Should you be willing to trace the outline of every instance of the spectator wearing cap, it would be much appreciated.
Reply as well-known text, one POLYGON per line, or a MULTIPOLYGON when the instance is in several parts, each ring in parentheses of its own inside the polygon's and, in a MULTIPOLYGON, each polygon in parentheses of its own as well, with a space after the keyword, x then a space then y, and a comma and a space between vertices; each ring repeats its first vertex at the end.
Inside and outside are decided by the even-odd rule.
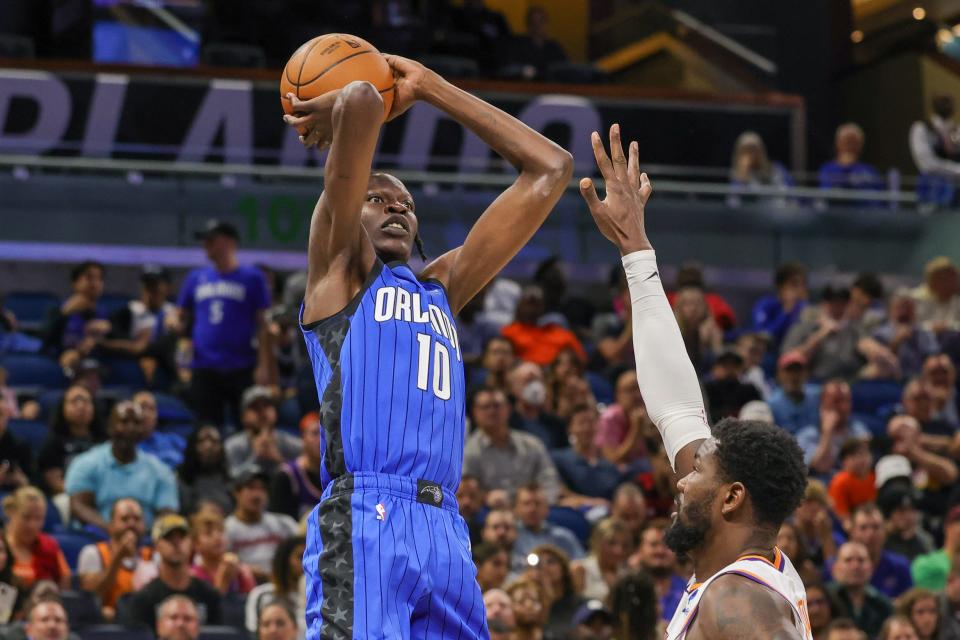
POLYGON ((569 506, 581 507, 607 503, 623 479, 623 474, 612 464, 604 458, 596 442, 598 415, 596 407, 591 404, 579 404, 572 409, 568 427, 569 448, 551 451, 551 455, 561 479, 572 494, 565 496, 564 502, 569 506))
POLYGON ((852 417, 852 396, 849 384, 842 380, 831 380, 825 384, 821 395, 819 420, 817 424, 809 425, 800 430, 796 435, 797 441, 804 453, 805 461, 813 474, 829 479, 838 468, 840 450, 844 442, 851 437, 869 439, 871 434, 867 427, 852 417))
POLYGON ((717 355, 712 367, 711 374, 705 382, 704 387, 710 413, 711 422, 716 423, 726 417, 736 417, 745 404, 754 400, 760 400, 760 394, 752 384, 741 382, 744 365, 744 359, 736 349, 727 347, 717 355))
POLYGON ((916 303, 908 289, 897 289, 889 299, 887 320, 872 331, 873 338, 891 350, 897 356, 903 376, 912 377, 921 374, 923 362, 927 356, 937 353, 941 348, 936 334, 919 324, 916 314, 916 303))
POLYGON ((865 138, 862 128, 855 123, 849 122, 837 127, 835 134, 835 145, 836 153, 835 158, 820 167, 818 177, 820 187, 827 189, 883 190, 883 181, 875 167, 860 161, 865 138))
POLYGON ((960 504, 951 508, 946 517, 943 525, 944 541, 942 549, 915 558, 910 566, 913 579, 915 585, 935 591, 942 591, 947 585, 951 564, 960 552, 960 504))
POLYGON ((71 514, 79 522, 108 530, 111 509, 118 499, 128 497, 136 499, 142 508, 145 523, 149 526, 158 514, 178 511, 179 505, 176 481, 171 471, 158 457, 136 450, 142 433, 141 427, 142 417, 139 407, 134 402, 124 401, 115 405, 108 423, 108 442, 96 446, 76 458, 68 468, 65 480, 66 491, 70 498, 71 514))
POLYGON ((123 498, 116 501, 112 507, 107 531, 109 540, 89 544, 82 548, 78 560, 77 573, 81 589, 96 594, 100 600, 105 620, 114 620, 118 600, 124 595, 142 587, 156 576, 156 566, 153 561, 153 548, 142 544, 142 539, 145 532, 142 511, 138 502, 130 498, 123 498))
POLYGON ((934 551, 933 537, 920 526, 920 513, 916 506, 918 497, 911 478, 912 469, 908 460, 902 456, 891 454, 878 460, 876 466, 876 478, 878 489, 877 503, 887 523, 887 535, 884 548, 907 558, 911 562, 919 556, 934 551))
POLYGON ((298 520, 311 510, 319 503, 322 495, 321 462, 321 428, 319 416, 315 411, 303 416, 300 422, 300 430, 302 438, 302 453, 295 458, 284 462, 277 473, 273 475, 270 487, 269 508, 271 512, 285 514, 298 520))
POLYGON ((137 405, 141 413, 141 426, 142 434, 138 447, 139 451, 154 455, 172 469, 180 465, 183 460, 183 453, 186 446, 186 441, 181 435, 171 432, 157 431, 158 415, 158 407, 156 398, 153 393, 144 390, 138 392, 132 397, 132 401, 137 405))
POLYGON ((774 281, 776 292, 761 298, 754 306, 751 314, 753 330, 763 332, 771 336, 773 349, 779 350, 780 346, 791 327, 798 322, 802 313, 806 307, 809 294, 807 284, 807 269, 799 263, 785 263, 776 269, 774 281))
MULTIPOLYGON (((609 638, 613 637, 614 626, 616 621, 613 616, 604 606, 602 601, 595 599, 584 602, 574 613, 571 622, 574 628, 570 636, 575 640, 583 640, 595 638, 609 638)), ((644 636, 630 636, 625 637, 644 637, 644 636)))
POLYGON ((226 532, 229 549, 236 554, 241 562, 250 567, 257 579, 261 581, 270 577, 271 563, 278 544, 285 539, 296 534, 298 530, 297 521, 287 515, 266 511, 270 476, 264 470, 256 466, 249 466, 240 471, 234 481, 234 493, 236 501, 236 510, 226 518, 226 532))
POLYGON ((98 302, 104 291, 104 266, 99 262, 88 260, 74 266, 70 271, 70 277, 72 293, 59 308, 52 312, 44 331, 44 349, 55 355, 65 354, 66 358, 61 360, 62 364, 71 366, 78 360, 91 353, 96 346, 99 339, 106 335, 110 328, 105 315, 98 307, 98 302))
POLYGON ((917 318, 921 325, 937 334, 947 331, 960 331, 960 271, 950 258, 939 256, 929 261, 924 268, 924 283, 911 292, 917 304, 917 318))
POLYGON ((99 345, 108 353, 137 358, 148 381, 152 381, 158 366, 170 374, 175 373, 175 362, 176 336, 169 332, 169 327, 175 321, 176 306, 168 300, 171 293, 171 281, 169 271, 157 265, 146 265, 140 275, 140 297, 130 301, 110 316, 111 331, 99 345))
POLYGON ((177 304, 179 308, 178 324, 182 332, 191 336, 193 351, 191 386, 190 391, 195 412, 199 420, 220 426, 224 425, 224 405, 229 406, 238 417, 242 392, 254 383, 255 368, 257 382, 267 383, 270 378, 272 347, 267 335, 264 311, 270 307, 270 295, 263 273, 254 266, 240 265, 237 255, 239 234, 235 226, 226 221, 210 220, 205 229, 197 234, 212 265, 191 271, 180 290, 177 304))
POLYGON ((829 494, 832 499, 835 513, 842 518, 846 518, 859 505, 875 501, 877 493, 876 480, 873 470, 873 458, 868 440, 863 438, 850 438, 841 445, 840 452, 841 469, 831 480, 829 486, 829 494))
POLYGON ((513 322, 504 327, 501 332, 513 345, 515 353, 519 359, 531 362, 543 366, 549 365, 564 348, 572 348, 582 361, 586 361, 586 354, 579 340, 573 332, 559 324, 551 323, 541 325, 540 320, 546 311, 543 288, 536 285, 530 285, 524 289, 517 304, 513 322))
POLYGON ((156 636, 158 640, 198 640, 200 633, 200 615, 196 604, 189 598, 183 595, 176 594, 168 597, 159 605, 157 613, 156 636))
POLYGON ((242 467, 254 464, 269 472, 273 472, 285 461, 296 458, 304 448, 300 438, 276 428, 278 418, 275 395, 267 386, 254 385, 243 392, 241 406, 241 420, 242 430, 226 439, 224 446, 224 450, 228 468, 232 473, 242 467))
POLYGON ((125 623, 131 626, 143 626, 155 630, 159 605, 173 595, 184 595, 197 605, 198 616, 201 624, 216 625, 221 623, 221 596, 213 587, 191 574, 192 546, 188 521, 178 514, 166 514, 157 518, 152 529, 152 536, 159 559, 157 577, 140 590, 135 592, 125 610, 128 617, 125 623))
POLYGON ((737 417, 739 420, 763 422, 767 424, 774 425, 774 418, 771 410, 768 404, 762 400, 751 400, 742 407, 737 417))
MULTIPOLYGON (((882 514, 875 504, 867 503, 855 508, 851 514, 849 527, 850 541, 862 544, 869 554, 871 568, 870 581, 872 587, 892 600, 898 597, 913 585, 909 560, 903 556, 885 549, 886 525, 882 514)), ((828 575, 833 563, 827 562, 826 569, 828 575)))
POLYGON ((852 619, 858 628, 872 638, 878 634, 883 623, 893 612, 893 606, 888 598, 870 585, 870 578, 873 573, 873 567, 868 550, 862 543, 852 541, 843 544, 838 550, 837 559, 832 569, 833 581, 827 587, 838 615, 852 619))
POLYGON ((571 559, 581 559, 584 555, 584 549, 573 533, 568 529, 548 522, 549 506, 542 489, 534 484, 518 488, 514 510, 517 522, 517 535, 512 551, 514 556, 521 561, 536 547, 543 544, 552 544, 559 548, 571 559))

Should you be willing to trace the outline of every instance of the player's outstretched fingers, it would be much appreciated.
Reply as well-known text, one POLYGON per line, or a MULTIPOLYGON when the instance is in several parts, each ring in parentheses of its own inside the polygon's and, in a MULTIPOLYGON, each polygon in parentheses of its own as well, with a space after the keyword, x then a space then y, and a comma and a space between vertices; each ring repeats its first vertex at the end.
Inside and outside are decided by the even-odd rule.
POLYGON ((582 178, 579 183, 580 192, 586 202, 592 213, 600 207, 602 203, 599 198, 591 178, 582 178))
POLYGON ((638 155, 638 144, 636 141, 632 141, 629 146, 629 154, 627 172, 627 176, 630 188, 640 189, 640 176, 638 155))
POLYGON ((609 134, 610 142, 610 153, 613 166, 617 178, 622 181, 627 179, 627 161, 622 146, 619 124, 615 123, 610 128, 609 134))
POLYGON ((652 183, 645 172, 640 175, 640 188, 641 196, 645 205, 653 191, 652 183))
POLYGON ((598 132, 591 133, 591 141, 596 161, 605 181, 610 181, 615 179, 616 175, 611 162, 607 155, 598 132))

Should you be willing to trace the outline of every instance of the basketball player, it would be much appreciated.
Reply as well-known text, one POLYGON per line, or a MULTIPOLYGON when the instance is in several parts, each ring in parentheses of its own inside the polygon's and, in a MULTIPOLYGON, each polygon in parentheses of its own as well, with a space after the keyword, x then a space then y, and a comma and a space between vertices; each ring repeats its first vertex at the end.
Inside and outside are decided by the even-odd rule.
POLYGON ((453 319, 456 313, 495 276, 533 235, 562 194, 572 175, 572 157, 565 151, 510 116, 450 84, 417 62, 387 55, 397 80, 391 119, 420 99, 434 106, 476 134, 519 171, 516 181, 485 210, 460 246, 431 261, 418 275, 407 264, 415 244, 419 250, 418 221, 412 196, 397 177, 370 171, 383 116, 383 100, 371 83, 354 82, 337 92, 302 102, 292 97, 295 115, 285 121, 304 132, 305 144, 331 145, 324 171, 324 190, 314 211, 309 240, 308 278, 301 320, 321 402, 323 499, 310 515, 304 565, 307 582, 307 638, 489 638, 482 599, 470 554, 468 529, 454 501, 463 466, 465 393, 462 355, 453 319))
POLYGON ((660 281, 655 255, 644 228, 644 207, 653 190, 647 176, 639 172, 637 143, 630 143, 629 158, 624 156, 618 124, 610 129, 611 158, 607 156, 598 133, 591 135, 595 156, 606 184, 606 198, 601 202, 589 178, 581 180, 580 189, 601 232, 620 249, 631 295, 633 331, 638 380, 649 414, 659 428, 672 465, 680 478, 677 512, 664 540, 677 554, 688 554, 696 570, 667 630, 667 639, 811 639, 803 585, 791 562, 774 545, 781 523, 798 506, 806 485, 806 472, 799 446, 786 431, 766 423, 726 419, 709 430, 699 384, 660 281))

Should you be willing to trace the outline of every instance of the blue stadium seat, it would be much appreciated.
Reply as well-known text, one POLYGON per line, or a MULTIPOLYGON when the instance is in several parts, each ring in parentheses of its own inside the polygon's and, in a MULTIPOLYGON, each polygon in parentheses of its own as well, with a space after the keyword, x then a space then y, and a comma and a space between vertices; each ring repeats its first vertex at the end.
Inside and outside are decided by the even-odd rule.
POLYGON ((7 427, 11 434, 27 443, 36 455, 48 435, 49 430, 47 425, 40 421, 17 419, 11 419, 7 427))
POLYGON ((127 305, 131 297, 125 294, 113 293, 106 293, 101 296, 97 303, 97 310, 107 317, 127 305))
POLYGON ((586 379, 597 402, 605 404, 611 404, 614 400, 614 394, 613 387, 607 379, 600 375, 594 372, 586 372, 586 379))
POLYGON ((249 640, 250 634, 245 630, 230 626, 221 626, 207 625, 200 628, 198 640, 249 640))
POLYGON ((37 401, 40 406, 40 410, 39 419, 46 422, 50 421, 62 399, 65 392, 62 390, 49 390, 40 394, 37 401))
POLYGON ((15 315, 22 329, 29 331, 39 330, 43 325, 49 313, 60 304, 59 298, 51 293, 44 292, 19 291, 8 293, 4 298, 3 306, 15 315))
POLYGON ((281 402, 278 408, 278 423, 282 425, 290 425, 299 430, 300 421, 302 417, 300 410, 299 404, 296 397, 287 398, 281 402))
POLYGON ((187 439, 194 430, 195 428, 193 423, 169 423, 160 425, 159 431, 166 433, 173 433, 187 439))
POLYGON ((66 387, 67 381, 59 364, 49 357, 37 354, 9 354, 0 359, 0 364, 7 369, 9 375, 8 384, 13 387, 38 387, 50 389, 57 389, 66 387))
POLYGON ((100 606, 98 601, 94 594, 84 591, 64 591, 59 594, 72 629, 76 630, 95 625, 99 625, 104 622, 100 606))
POLYGON ((101 360, 101 364, 106 368, 106 376, 103 380, 104 386, 116 387, 121 386, 136 389, 142 389, 147 387, 147 382, 139 363, 132 358, 112 357, 101 360))
POLYGON ((120 625, 95 625, 82 630, 80 633, 81 640, 154 640, 154 635, 152 631, 146 628, 131 628, 120 625))
POLYGON ((591 528, 589 523, 583 515, 577 510, 567 507, 551 507, 547 519, 552 524, 564 527, 570 530, 579 540, 585 547, 588 543, 591 528))
POLYGON ((853 405, 853 411, 857 413, 878 415, 880 411, 900 402, 902 393, 902 386, 898 382, 886 380, 865 380, 854 383, 851 388, 853 405))
POLYGON ((155 397, 158 405, 158 420, 162 423, 184 423, 193 422, 194 416, 188 407, 178 398, 172 395, 163 393, 155 393, 155 397))
POLYGON ((72 571, 76 571, 77 563, 80 552, 84 546, 98 541, 94 536, 83 532, 71 530, 65 530, 61 529, 56 531, 52 535, 59 544, 67 562, 72 571))

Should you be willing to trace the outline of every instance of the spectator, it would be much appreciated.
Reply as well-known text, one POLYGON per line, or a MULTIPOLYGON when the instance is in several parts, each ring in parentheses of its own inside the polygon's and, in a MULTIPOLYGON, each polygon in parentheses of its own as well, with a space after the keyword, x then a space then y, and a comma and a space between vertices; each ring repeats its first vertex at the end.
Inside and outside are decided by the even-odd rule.
POLYGON ((14 575, 13 570, 14 559, 5 535, 0 535, 0 625, 5 625, 11 622, 21 603, 21 592, 22 586, 18 578, 14 575))
POLYGON ((298 636, 298 626, 296 620, 296 614, 292 606, 284 600, 275 600, 264 607, 258 616, 257 635, 257 640, 296 640, 298 636))
POLYGON ((781 344, 791 327, 799 321, 801 314, 806 307, 809 294, 807 286, 807 273, 805 267, 798 263, 785 263, 777 268, 774 280, 776 293, 762 297, 754 306, 752 312, 752 328, 756 331, 763 332, 771 336, 773 351, 779 351, 781 344))
POLYGON ((620 578, 610 592, 610 616, 614 625, 614 638, 621 638, 633 640, 653 640, 666 635, 663 622, 658 622, 658 615, 654 585, 649 576, 643 572, 631 571, 620 578))
POLYGON ((488 492, 494 489, 504 490, 512 495, 521 485, 535 483, 542 487, 550 504, 555 504, 560 494, 560 483, 557 472, 543 444, 534 436, 510 429, 508 422, 509 411, 505 395, 499 390, 479 389, 474 396, 472 406, 473 421, 477 428, 467 439, 464 455, 464 472, 477 478, 482 489, 488 492))
POLYGON ((577 590, 587 599, 605 600, 610 589, 625 569, 625 563, 631 552, 629 533, 625 525, 618 521, 608 518, 597 524, 591 534, 589 555, 582 560, 575 561, 571 566, 577 590))
POLYGON ((287 515, 298 520, 311 511, 316 504, 320 502, 322 496, 321 463, 322 442, 319 416, 315 411, 303 416, 300 422, 300 429, 302 440, 302 453, 292 460, 285 461, 271 480, 269 502, 269 511, 287 515))
POLYGON ((664 542, 664 535, 668 524, 664 521, 652 521, 641 532, 636 551, 630 558, 629 563, 632 568, 642 570, 652 578, 662 620, 669 622, 677 608, 687 586, 687 582, 676 572, 676 557, 664 542))
POLYGON ((62 494, 65 490, 64 479, 65 470, 75 457, 84 452, 103 440, 103 436, 96 411, 93 396, 86 388, 79 385, 71 385, 66 391, 54 414, 51 426, 51 434, 43 444, 38 454, 37 467, 44 490, 50 495, 62 494))
POLYGON ((867 635, 857 627, 853 620, 846 618, 839 618, 830 623, 826 631, 826 640, 868 640, 867 635))
POLYGON ((632 547, 636 547, 640 540, 640 536, 647 522, 647 505, 642 490, 636 485, 626 481, 615 490, 611 503, 610 516, 624 523, 628 529, 630 534, 632 547))
MULTIPOLYGON (((572 621, 575 625, 573 632, 568 636, 572 640, 592 640, 597 639, 606 640, 614 637, 614 617, 604 606, 600 600, 593 599, 584 602, 574 613, 572 621)), ((634 636, 622 636, 631 638, 634 636)))
POLYGON ((537 581, 521 579, 512 583, 506 590, 512 601, 516 625, 512 638, 516 640, 541 640, 543 636, 543 629, 546 623, 549 609, 548 599, 541 586, 537 581))
POLYGON ((704 389, 709 409, 711 422, 715 423, 729 416, 736 417, 745 404, 751 401, 760 400, 760 394, 752 384, 741 382, 744 365, 744 360, 736 350, 731 348, 726 348, 719 353, 714 361, 710 375, 704 383, 704 389))
POLYGON ((186 442, 183 437, 176 433, 157 431, 158 413, 156 397, 150 391, 140 391, 133 396, 132 401, 140 408, 141 418, 141 439, 138 445, 138 450, 155 456, 170 468, 174 469, 182 463, 186 442))
POLYGON ((187 277, 178 296, 180 330, 192 327, 193 359, 190 391, 195 412, 199 420, 220 426, 224 424, 224 405, 228 405, 238 419, 241 394, 255 381, 268 382, 271 350, 265 330, 264 311, 270 306, 270 296, 264 276, 255 266, 239 265, 237 254, 239 232, 230 222, 209 220, 204 231, 195 234, 198 239, 202 239, 205 252, 212 266, 195 269, 187 277))
POLYGON ((505 509, 492 509, 487 514, 481 534, 481 541, 498 547, 509 554, 511 571, 515 573, 519 573, 526 568, 526 557, 513 552, 517 537, 517 524, 513 512, 505 509))
POLYGON ((562 447, 566 442, 564 425, 561 419, 546 412, 547 399, 547 390, 542 369, 537 365, 530 362, 522 362, 509 373, 507 378, 514 404, 509 423, 512 429, 525 432, 537 437, 547 449, 562 447))
POLYGON ((919 640, 919 637, 912 623, 908 618, 898 615, 893 615, 885 621, 876 640, 919 640))
POLYGON ((901 596, 897 603, 896 610, 899 615, 909 620, 915 629, 919 640, 933 640, 937 638, 940 619, 940 613, 938 603, 937 594, 929 590, 921 588, 912 588, 901 596))
POLYGON ((883 180, 875 167, 860 161, 865 138, 863 131, 860 126, 854 123, 844 123, 837 128, 835 136, 836 157, 820 167, 819 174, 819 184, 821 188, 831 189, 882 190, 883 180))
POLYGON ((935 354, 927 357, 923 365, 922 380, 931 396, 934 416, 942 419, 955 428, 960 428, 960 410, 956 388, 956 370, 949 357, 944 354, 935 354))
POLYGON ((847 542, 840 547, 833 570, 834 582, 827 587, 840 615, 852 619, 858 628, 870 637, 877 636, 884 621, 894 610, 888 598, 874 589, 869 583, 873 569, 867 549, 860 542, 847 542))
POLYGON ((236 554, 242 563, 249 566, 255 577, 260 581, 267 579, 270 575, 272 559, 279 544, 285 539, 296 534, 298 530, 297 522, 288 515, 266 512, 269 475, 259 468, 254 466, 241 470, 233 484, 237 508, 226 520, 226 532, 229 549, 236 554))
POLYGON ((612 308, 609 312, 597 314, 592 321, 592 330, 596 343, 596 349, 591 362, 591 369, 595 369, 609 375, 624 368, 634 369, 635 359, 633 348, 630 293, 626 283, 626 277, 622 265, 618 263, 611 270, 609 278, 612 298, 612 308))
POLYGON ((804 497, 794 514, 794 522, 797 527, 798 538, 806 553, 816 565, 822 566, 826 559, 834 556, 836 549, 836 543, 833 535, 832 522, 829 512, 829 505, 827 489, 821 481, 811 477, 808 482, 804 497))
POLYGON ((950 441, 956 432, 955 428, 946 421, 941 418, 934 417, 933 398, 926 385, 920 378, 914 378, 904 386, 901 398, 901 406, 904 414, 913 418, 920 424, 922 433, 925 441, 938 442, 943 449, 948 448, 950 441))
POLYGON ((515 353, 519 359, 545 366, 554 360, 560 351, 568 347, 573 349, 582 360, 586 361, 586 354, 579 340, 570 330, 556 324, 539 325, 539 321, 545 310, 543 290, 534 284, 525 288, 517 305, 513 322, 502 329, 502 334, 512 343, 515 353))
POLYGON ((960 616, 957 615, 960 610, 960 562, 953 562, 950 567, 945 588, 939 593, 938 598, 940 629, 939 640, 957 640, 960 636, 960 616))
POLYGON ((454 9, 451 13, 453 29, 473 37, 475 43, 472 57, 477 60, 481 69, 494 69, 496 65, 496 48, 511 36, 511 30, 503 14, 499 12, 486 7, 484 0, 465 0, 461 7, 454 9))
MULTIPOLYGON (((285 601, 293 604, 297 613, 296 620, 305 621, 305 595, 303 583, 303 571, 302 562, 305 545, 305 539, 301 536, 293 536, 285 540, 278 545, 272 559, 269 581, 254 588, 247 596, 245 608, 245 627, 253 634, 256 630, 260 615, 269 604, 278 601, 285 601)), ((301 635, 305 631, 301 628, 301 635)))
POLYGON ((460 514, 464 519, 468 527, 471 543, 475 544, 480 541, 480 533, 483 526, 482 511, 484 504, 484 496, 477 479, 470 475, 462 475, 456 494, 456 498, 460 514))
POLYGON ((575 496, 567 496, 565 502, 571 506, 587 506, 593 504, 604 504, 612 498, 614 492, 622 479, 622 475, 613 464, 604 459, 596 442, 598 413, 594 405, 580 404, 573 409, 568 428, 570 447, 560 450, 555 450, 551 454, 561 479, 566 487, 576 495, 576 500, 570 501, 575 496))
POLYGON ((472 557, 477 570, 477 581, 483 593, 490 589, 502 588, 508 575, 511 565, 510 556, 506 550, 497 544, 482 542, 472 547, 472 557))
POLYGON ((583 603, 583 598, 578 595, 574 589, 569 557, 559 548, 545 543, 534 548, 532 552, 538 559, 535 570, 541 574, 548 586, 548 590, 552 595, 552 601, 544 634, 559 638, 566 637, 573 627, 573 615, 583 603))
POLYGON ((820 386, 809 383, 808 359, 799 351, 787 351, 781 355, 777 362, 777 377, 778 387, 773 390, 768 401, 776 424, 794 435, 804 427, 818 420, 820 400, 820 386))
POLYGON ((849 385, 841 380, 831 380, 824 385, 821 397, 819 423, 805 427, 796 434, 797 441, 804 453, 805 461, 813 473, 828 478, 836 471, 841 445, 849 438, 870 438, 870 432, 862 423, 852 417, 852 397, 849 385))
POLYGON ((923 328, 927 329, 938 335, 945 331, 960 331, 960 271, 949 258, 941 256, 933 259, 926 264, 924 271, 924 283, 912 291, 917 306, 916 311, 917 319, 923 328))
POLYGON ((71 512, 75 520, 107 530, 111 510, 115 501, 123 497, 133 497, 142 507, 145 524, 150 527, 156 514, 178 511, 179 507, 175 478, 169 468, 152 454, 136 451, 140 439, 142 418, 138 406, 131 401, 123 401, 114 406, 108 425, 109 441, 93 448, 77 457, 68 469, 65 483, 70 499, 71 512))
POLYGON ((752 131, 746 131, 739 136, 734 145, 731 162, 731 185, 747 190, 757 187, 780 188, 785 188, 793 185, 793 179, 782 165, 769 159, 765 145, 760 135, 752 131))
POLYGON ((956 144, 960 136, 960 130, 953 119, 954 109, 954 101, 950 95, 935 95, 932 100, 932 113, 929 120, 913 122, 909 135, 909 145, 912 157, 921 176, 921 182, 918 189, 925 200, 930 200, 940 204, 951 204, 955 190, 954 183, 960 175, 960 147, 956 144))
POLYGON ((465 367, 471 370, 480 365, 486 345, 495 337, 499 336, 499 326, 490 320, 484 312, 484 307, 487 288, 484 288, 463 307, 457 315, 457 336, 465 367))
POLYGON ((513 346, 512 342, 506 338, 498 335, 489 339, 485 346, 481 362, 482 368, 478 374, 477 382, 490 389, 498 389, 505 393, 509 393, 508 373, 513 369, 515 362, 513 346))
POLYGON ((268 387, 256 385, 245 390, 242 395, 241 408, 241 423, 243 430, 227 438, 224 445, 225 455, 229 472, 234 473, 243 466, 258 465, 270 473, 285 461, 296 458, 303 449, 303 443, 299 438, 276 428, 278 418, 274 394, 268 387))
POLYGON ((874 504, 863 504, 853 510, 850 525, 850 540, 861 544, 867 549, 872 569, 870 584, 879 592, 892 600, 896 598, 912 586, 913 582, 910 573, 910 563, 905 557, 885 549, 884 545, 886 536, 884 519, 879 509, 874 504))
POLYGON ((678 291, 674 299, 673 308, 686 348, 687 353, 698 372, 703 372, 723 346, 723 335, 708 308, 704 292, 700 288, 688 287, 678 291))
POLYGON ((916 317, 916 303, 907 289, 897 289, 889 300, 887 321, 876 328, 872 334, 873 338, 896 354, 903 377, 911 377, 919 375, 925 358, 939 351, 939 343, 936 335, 931 330, 921 327, 916 317))
MULTIPOLYGON (((807 611, 811 629, 814 640, 826 640, 828 636, 827 630, 831 624, 833 617, 828 593, 824 585, 818 582, 805 583, 807 599, 807 611)), ((852 628, 859 633, 855 626, 851 623, 852 628)))
POLYGON ((544 492, 538 485, 527 485, 519 488, 516 495, 515 514, 517 521, 517 537, 513 547, 513 555, 524 559, 537 546, 544 544, 553 544, 563 551, 570 559, 581 559, 584 555, 584 551, 580 543, 569 529, 548 523, 549 507, 544 492))
POLYGON ((873 460, 868 439, 852 438, 844 442, 840 449, 841 470, 832 479, 829 486, 829 494, 832 499, 835 513, 842 518, 846 518, 854 508, 862 504, 874 502, 877 494, 876 479, 873 470, 873 460))
POLYGON ((956 481, 958 476, 958 470, 956 464, 948 458, 931 452, 925 449, 921 441, 922 434, 920 425, 914 418, 904 415, 892 417, 888 424, 887 433, 891 440, 891 453, 904 456, 911 464, 913 468, 923 473, 928 482, 925 496, 929 499, 935 487, 948 487, 956 481))
POLYGON ((804 546, 801 545, 796 525, 789 521, 785 521, 779 529, 776 542, 776 546, 790 559, 801 578, 805 582, 816 582, 820 580, 821 572, 818 568, 810 559, 804 546))
POLYGON ((71 367, 94 350, 98 342, 109 330, 109 325, 102 311, 97 308, 97 304, 103 293, 104 285, 104 266, 97 261, 85 261, 73 267, 70 272, 72 293, 50 317, 44 333, 44 349, 52 353, 66 355, 60 360, 64 366, 71 367))
POLYGON ((916 557, 911 566, 911 573, 915 586, 937 591, 943 590, 951 580, 951 564, 960 552, 960 504, 951 508, 944 521, 943 527, 944 541, 943 546, 940 550, 916 557))
POLYGON ((72 636, 70 629, 66 610, 59 600, 45 599, 34 604, 30 609, 27 616, 27 621, 24 629, 27 640, 65 640, 72 636))
POLYGON ((187 596, 176 594, 166 598, 158 607, 156 627, 156 635, 158 640, 197 640, 200 633, 200 617, 196 604, 187 596))
POLYGON ((121 498, 113 504, 107 529, 109 540, 89 544, 82 548, 78 559, 77 570, 80 587, 85 591, 95 593, 100 600, 104 619, 111 620, 115 619, 117 603, 121 597, 142 587, 156 576, 156 569, 153 560, 153 548, 140 543, 145 532, 142 511, 138 502, 131 498, 121 498))
POLYGON ((184 595, 196 604, 200 624, 216 625, 221 623, 221 595, 205 582, 191 575, 192 546, 188 522, 179 514, 165 514, 157 518, 152 529, 152 536, 159 559, 157 577, 131 597, 127 611, 129 618, 126 622, 132 626, 145 626, 152 629, 156 629, 157 607, 172 595, 184 595))
POLYGON ((509 595, 501 589, 491 589, 483 593, 483 600, 486 611, 488 625, 491 640, 513 640, 513 632, 516 626, 512 601, 509 595))
MULTIPOLYGON (((700 289, 704 294, 706 303, 715 322, 720 329, 725 332, 734 328, 737 323, 735 313, 730 305, 721 295, 708 290, 702 268, 699 264, 688 262, 680 266, 676 275, 675 291, 668 293, 668 300, 672 308, 674 308, 674 302, 679 291, 688 288, 700 289)), ((623 270, 618 266, 618 274, 622 274, 623 270)))
POLYGON ((195 554, 191 571, 193 576, 203 580, 215 588, 223 595, 247 595, 256 585, 256 581, 250 569, 240 561, 236 554, 228 551, 224 518, 217 509, 208 506, 201 509, 191 518, 190 523, 195 554))
POLYGON ((562 351, 551 366, 548 379, 548 393, 550 406, 549 410, 564 423, 568 422, 575 407, 583 404, 596 405, 596 399, 588 381, 585 376, 584 366, 570 349, 562 351))
POLYGON ((210 502, 217 505, 225 514, 233 510, 234 502, 229 488, 230 483, 219 430, 215 426, 205 425, 193 431, 187 441, 183 462, 178 469, 178 488, 182 512, 190 514, 197 510, 201 502, 210 502))
POLYGON ((873 273, 865 272, 859 274, 850 286, 850 301, 848 307, 848 314, 851 320, 859 325, 860 329, 868 334, 872 333, 885 320, 886 316, 883 306, 884 298, 884 287, 878 276, 873 273))
POLYGON ((744 361, 744 371, 741 377, 742 382, 751 384, 756 388, 762 399, 766 401, 769 397, 772 390, 763 367, 764 360, 769 346, 769 337, 762 333, 743 333, 736 340, 736 349, 744 361))
POLYGON ((562 46, 555 40, 549 37, 547 29, 549 17, 545 9, 538 5, 530 5, 527 10, 526 17, 526 34, 515 37, 509 44, 507 56, 503 63, 509 66, 518 68, 518 75, 525 80, 542 79, 546 77, 547 69, 552 63, 565 62, 567 58, 562 46))
MULTIPOLYGON (((887 534, 884 548, 905 557, 911 562, 918 557, 934 550, 933 538, 920 525, 920 513, 917 509, 915 491, 912 485, 912 481, 909 477, 883 482, 878 493, 877 503, 883 514, 887 524, 887 534)), ((877 463, 878 471, 883 470, 884 458, 877 463)), ((907 468, 909 473, 909 462, 907 468)))
POLYGON ((603 410, 598 423, 596 440, 605 458, 622 470, 626 469, 647 457, 648 453, 645 443, 645 437, 657 429, 647 414, 644 401, 639 389, 635 370, 631 368, 622 372, 616 379, 614 398, 615 402, 603 410))
POLYGON ((47 506, 43 494, 33 486, 24 486, 3 497, 2 505, 7 521, 3 534, 10 553, 13 574, 24 589, 28 589, 41 580, 51 580, 63 589, 69 588, 71 577, 70 569, 57 541, 41 531, 45 518, 47 506))
POLYGON ((13 417, 9 404, 0 401, 0 491, 11 491, 29 484, 29 478, 33 473, 33 461, 30 447, 24 442, 12 434, 8 429, 9 420, 13 417))

